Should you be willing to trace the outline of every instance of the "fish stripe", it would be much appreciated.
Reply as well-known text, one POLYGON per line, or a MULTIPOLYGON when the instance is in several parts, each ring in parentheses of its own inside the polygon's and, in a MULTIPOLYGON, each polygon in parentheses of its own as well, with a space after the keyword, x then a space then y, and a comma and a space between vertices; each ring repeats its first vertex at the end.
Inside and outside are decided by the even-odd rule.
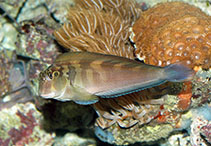
POLYGON ((76 68, 74 66, 68 65, 68 71, 67 71, 69 82, 70 80, 70 85, 73 85, 74 79, 75 81, 76 73, 76 68))
POLYGON ((42 88, 43 94, 39 90, 39 94, 45 98, 54 98, 61 97, 62 100, 73 100, 78 103, 83 104, 88 104, 93 103, 98 101, 98 96, 105 98, 111 98, 116 97, 135 92, 148 88, 156 86, 163 83, 167 81, 182 81, 186 79, 190 79, 194 75, 193 71, 186 67, 178 64, 171 65, 164 68, 147 65, 143 63, 133 60, 121 57, 116 56, 85 52, 71 52, 60 55, 55 61, 54 64, 47 69, 48 70, 43 73, 47 75, 40 75, 41 78, 45 78, 46 80, 39 79, 43 82, 40 83, 42 88), (48 77, 52 72, 57 70, 61 73, 57 78, 48 79, 48 77), (47 90, 49 86, 56 88, 49 90, 47 90))

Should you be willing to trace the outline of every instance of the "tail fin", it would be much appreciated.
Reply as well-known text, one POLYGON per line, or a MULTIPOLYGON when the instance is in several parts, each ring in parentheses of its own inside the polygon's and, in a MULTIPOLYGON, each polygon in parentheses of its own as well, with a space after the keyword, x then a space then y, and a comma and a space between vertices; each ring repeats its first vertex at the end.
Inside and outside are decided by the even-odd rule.
POLYGON ((189 68, 181 63, 177 63, 169 65, 164 68, 165 70, 165 74, 167 82, 168 81, 174 82, 178 82, 187 81, 192 79, 195 73, 195 71, 189 68))

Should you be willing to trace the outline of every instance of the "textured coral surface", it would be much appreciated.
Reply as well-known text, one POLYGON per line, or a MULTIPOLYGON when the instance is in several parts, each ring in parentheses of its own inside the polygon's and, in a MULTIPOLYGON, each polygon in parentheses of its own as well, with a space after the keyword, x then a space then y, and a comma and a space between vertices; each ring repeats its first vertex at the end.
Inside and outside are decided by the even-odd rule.
POLYGON ((36 109, 33 103, 27 103, 25 104, 17 104, 14 106, 8 109, 4 109, 0 111, 1 118, 0 121, 0 145, 3 146, 10 146, 14 145, 23 146, 28 144, 29 145, 51 145, 53 142, 54 133, 48 134, 43 130, 41 128, 41 116, 42 116, 36 109))
POLYGON ((135 1, 121 0, 114 1, 114 0, 109 1, 99 0, 94 0, 82 1, 78 0, 80 1, 75 1, 75 7, 69 10, 68 17, 67 16, 68 21, 64 26, 54 33, 57 40, 60 44, 69 50, 78 51, 86 51, 102 53, 107 54, 111 54, 130 58, 134 58, 133 52, 134 48, 130 45, 129 38, 130 34, 128 30, 129 28, 139 16, 141 11, 141 7, 140 4, 136 4, 135 1))
MULTIPOLYGON (((135 27, 141 34, 131 37, 134 41, 143 39, 141 44, 136 42, 136 56, 148 63, 163 66, 184 58, 189 65, 202 65, 204 69, 210 67, 210 17, 201 12, 198 8, 185 4, 176 3, 173 7, 168 3, 158 5, 142 14, 141 9, 145 11, 148 6, 142 3, 137 4, 130 0, 75 0, 76 5, 72 5, 74 0, 17 0, 3 0, 0 4, 1 15, 0 20, 0 78, 1 84, 0 95, 5 96, 0 99, 0 144, 5 146, 16 145, 42 146, 53 145, 57 146, 76 145, 80 146, 89 145, 109 145, 108 143, 117 145, 142 145, 142 142, 149 146, 153 143, 164 146, 176 146, 196 144, 200 142, 208 146, 210 142, 210 126, 211 76, 211 70, 206 71, 199 69, 194 80, 188 83, 167 84, 128 95, 113 99, 103 99, 98 103, 93 105, 98 115, 94 116, 91 107, 76 105, 71 103, 36 99, 36 110, 33 103, 25 103, 32 100, 37 94, 36 87, 37 80, 35 80, 40 71, 50 64, 59 53, 67 51, 88 51, 118 55, 134 59, 134 49, 129 39, 130 34, 129 29, 141 15, 135 27), (56 39, 65 49, 56 44, 52 35, 54 29, 66 21, 64 26, 56 31, 56 39), (8 55, 8 49, 20 60, 13 60, 8 55), (98 130, 93 135, 94 125, 98 130), (101 143, 95 136, 107 143, 101 143), (164 141, 160 141, 163 137, 164 141), (37 110, 41 111, 42 115, 37 110)), ((196 7, 200 3, 203 10, 208 9, 208 15, 211 9, 208 1, 184 0, 195 4, 196 7)), ((156 3, 168 0, 147 0, 146 3, 156 3)), ((143 0, 136 1, 145 2, 143 0)))
POLYGON ((135 53, 137 57, 145 61, 145 63, 154 65, 163 66, 170 64, 175 62, 184 60, 185 63, 191 67, 200 65, 204 68, 209 68, 211 65, 211 16, 207 15, 198 8, 182 2, 169 2, 159 4, 152 8, 146 11, 141 15, 139 19, 134 25, 132 30, 134 34, 131 38, 134 43, 135 43, 136 49, 135 53))
MULTIPOLYGON (((181 119, 182 113, 190 108, 193 92, 191 88, 199 83, 193 84, 191 82, 182 84, 168 84, 136 93, 113 99, 102 99, 97 103, 93 105, 98 115, 95 125, 97 126, 96 135, 103 141, 120 145, 125 145, 137 142, 145 142, 154 141, 167 136, 176 128, 182 128, 181 123, 181 119), (170 95, 162 96, 166 94, 170 95)), ((160 66, 164 66, 179 60, 185 60, 188 66, 203 65, 203 68, 209 68, 210 45, 209 40, 210 24, 209 17, 197 8, 183 3, 166 3, 162 8, 158 8, 156 12, 153 8, 140 15, 140 19, 135 24, 133 28, 134 36, 132 39, 135 43, 136 48, 135 53, 136 57, 142 58, 147 63, 160 66), (151 51, 151 40, 163 47, 151 51), (161 59, 155 63, 153 57, 161 59), (196 45, 200 45, 202 49, 198 50, 196 45), (158 37, 153 39, 154 35, 158 37), (143 45, 145 48, 139 48, 143 45), (207 49, 207 53, 203 52, 207 49), (168 49, 169 45, 172 48, 168 49), (153 60, 154 62, 149 62, 153 60)), ((134 22, 128 21, 128 17, 122 18, 122 11, 116 11, 116 9, 121 7, 125 2, 116 1, 110 6, 110 1, 99 1, 95 0, 86 2, 77 1, 76 6, 70 9, 68 17, 69 22, 60 29, 54 33, 58 42, 63 46, 72 51, 86 51, 117 55, 132 58, 134 49, 128 43, 128 27, 134 22), (115 20, 108 10, 113 8, 112 15, 116 15, 115 20), (80 10, 75 10, 77 8, 80 10)))

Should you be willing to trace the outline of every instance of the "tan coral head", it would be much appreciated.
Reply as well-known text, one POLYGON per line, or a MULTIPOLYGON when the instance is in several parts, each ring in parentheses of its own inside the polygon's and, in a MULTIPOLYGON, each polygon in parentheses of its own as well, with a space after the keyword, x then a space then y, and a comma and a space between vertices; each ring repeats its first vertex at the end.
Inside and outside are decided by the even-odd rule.
POLYGON ((209 16, 204 13, 198 8, 182 2, 169 2, 167 3, 162 3, 144 12, 140 18, 134 25, 132 30, 133 32, 132 40, 134 41, 136 48, 135 53, 138 58, 144 59, 145 63, 154 65, 163 66, 177 62, 182 60, 191 67, 198 66, 202 66, 202 68, 207 69, 211 67, 211 16, 209 16))

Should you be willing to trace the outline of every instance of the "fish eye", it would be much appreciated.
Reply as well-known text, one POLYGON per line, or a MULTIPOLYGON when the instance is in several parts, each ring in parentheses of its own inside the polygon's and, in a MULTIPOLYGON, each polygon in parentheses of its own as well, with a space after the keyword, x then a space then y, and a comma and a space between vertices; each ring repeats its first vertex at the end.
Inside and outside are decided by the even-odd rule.
POLYGON ((53 77, 58 77, 59 76, 59 72, 58 71, 54 71, 53 73, 53 77))
POLYGON ((48 76, 51 80, 53 78, 52 73, 48 73, 48 76))

